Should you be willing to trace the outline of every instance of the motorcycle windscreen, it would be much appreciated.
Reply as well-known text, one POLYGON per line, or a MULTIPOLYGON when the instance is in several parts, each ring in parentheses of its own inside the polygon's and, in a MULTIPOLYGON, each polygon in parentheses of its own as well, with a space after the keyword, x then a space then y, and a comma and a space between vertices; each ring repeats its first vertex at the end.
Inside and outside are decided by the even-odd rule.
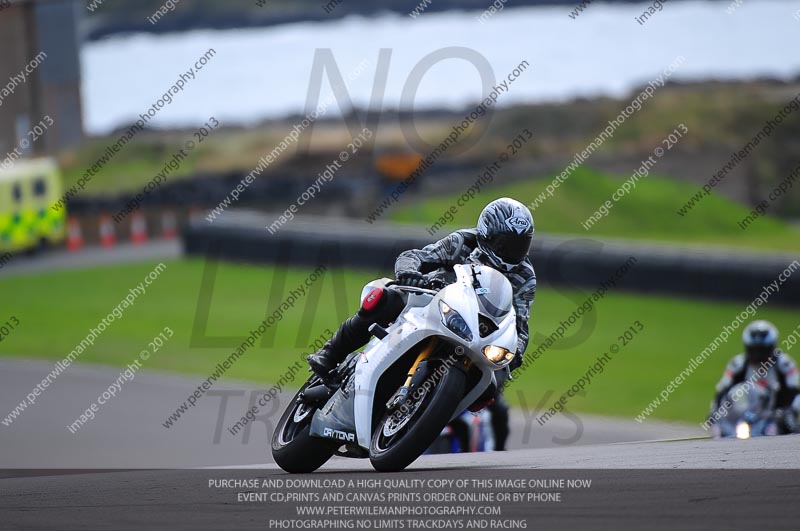
POLYGON ((480 286, 476 291, 479 305, 481 313, 488 316, 498 323, 511 311, 513 298, 513 289, 507 279, 501 274, 495 270, 484 266, 481 269, 478 278, 480 286))

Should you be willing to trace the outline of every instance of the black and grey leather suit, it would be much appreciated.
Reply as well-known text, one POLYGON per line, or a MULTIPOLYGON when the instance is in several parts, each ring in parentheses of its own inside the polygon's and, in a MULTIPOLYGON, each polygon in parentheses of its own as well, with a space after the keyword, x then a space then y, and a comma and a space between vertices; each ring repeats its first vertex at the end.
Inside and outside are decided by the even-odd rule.
MULTIPOLYGON (((402 271, 416 270, 431 277, 441 277, 446 281, 450 281, 449 275, 454 265, 466 263, 470 260, 482 261, 477 244, 476 229, 463 229, 453 232, 444 238, 421 249, 408 250, 399 255, 395 264, 395 274, 399 276, 402 271)), ((509 271, 498 269, 510 282, 513 289, 518 339, 516 356, 511 365, 512 369, 520 365, 529 340, 529 331, 528 322, 536 289, 536 276, 530 260, 526 258, 509 271)))

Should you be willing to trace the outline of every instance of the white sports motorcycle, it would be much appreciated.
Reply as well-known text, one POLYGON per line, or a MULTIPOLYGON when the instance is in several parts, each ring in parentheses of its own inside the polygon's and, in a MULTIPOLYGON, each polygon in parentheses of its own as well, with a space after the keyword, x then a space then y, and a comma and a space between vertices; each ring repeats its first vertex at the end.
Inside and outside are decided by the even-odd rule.
POLYGON ((386 278, 369 283, 362 292, 362 299, 375 287, 399 290, 407 303, 395 322, 386 328, 374 324, 369 330, 374 336, 361 353, 352 353, 324 380, 314 375, 302 386, 276 426, 272 441, 272 451, 275 462, 288 473, 314 472, 334 455, 369 459, 378 471, 400 471, 422 455, 449 422, 478 400, 488 399, 495 390, 495 371, 506 367, 513 358, 517 343, 516 321, 511 284, 500 272, 476 263, 454 266, 455 281, 438 290, 401 286, 386 278))
POLYGON ((775 408, 776 390, 760 383, 742 382, 732 387, 726 395, 723 404, 729 404, 729 407, 724 409, 724 417, 718 421, 715 435, 724 438, 748 439, 752 437, 765 436, 771 436, 784 434, 781 427, 786 412, 775 408))

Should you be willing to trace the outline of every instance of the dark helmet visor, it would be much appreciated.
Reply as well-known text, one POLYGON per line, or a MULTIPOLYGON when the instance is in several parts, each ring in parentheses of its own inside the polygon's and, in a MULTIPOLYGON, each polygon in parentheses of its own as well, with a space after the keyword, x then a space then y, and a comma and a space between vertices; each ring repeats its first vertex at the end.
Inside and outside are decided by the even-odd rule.
POLYGON ((773 346, 758 345, 758 346, 746 346, 746 358, 750 364, 755 365, 766 363, 773 355, 775 351, 775 347, 773 346))
POLYGON ((498 256, 503 261, 510 264, 518 264, 528 255, 532 239, 532 234, 500 233, 489 239, 485 240, 484 244, 498 256))

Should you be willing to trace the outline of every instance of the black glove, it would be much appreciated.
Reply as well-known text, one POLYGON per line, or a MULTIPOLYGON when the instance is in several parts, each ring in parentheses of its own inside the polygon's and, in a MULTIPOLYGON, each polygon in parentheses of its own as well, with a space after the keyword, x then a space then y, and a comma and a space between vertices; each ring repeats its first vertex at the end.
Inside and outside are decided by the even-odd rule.
POLYGON ((418 271, 412 270, 410 271, 403 271, 398 273, 397 278, 397 283, 401 285, 420 288, 427 288, 430 284, 428 278, 418 271))

